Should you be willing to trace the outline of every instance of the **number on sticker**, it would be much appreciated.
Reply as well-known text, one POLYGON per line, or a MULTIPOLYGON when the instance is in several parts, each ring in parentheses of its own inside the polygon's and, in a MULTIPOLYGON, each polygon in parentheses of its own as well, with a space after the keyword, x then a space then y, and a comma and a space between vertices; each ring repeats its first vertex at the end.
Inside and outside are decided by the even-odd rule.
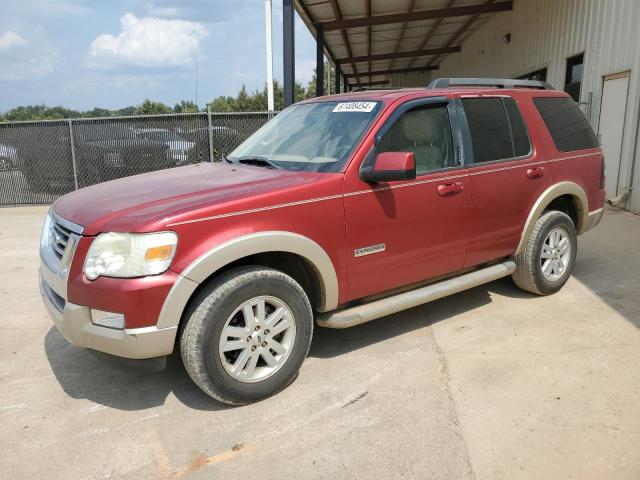
POLYGON ((332 112, 371 112, 375 106, 377 102, 346 102, 337 104, 334 108, 332 112))

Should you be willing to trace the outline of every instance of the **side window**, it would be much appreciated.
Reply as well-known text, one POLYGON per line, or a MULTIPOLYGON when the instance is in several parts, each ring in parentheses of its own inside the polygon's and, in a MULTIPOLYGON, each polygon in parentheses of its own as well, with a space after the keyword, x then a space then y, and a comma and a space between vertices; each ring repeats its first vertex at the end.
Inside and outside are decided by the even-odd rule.
POLYGON ((393 151, 400 152, 413 152, 415 157, 417 175, 430 171, 454 166, 454 160, 451 129, 448 112, 446 105, 426 105, 410 110, 402 115, 385 134, 377 148, 378 153, 393 151))
POLYGON ((538 97, 533 99, 534 104, 540 113, 552 137, 556 147, 560 151, 571 151, 594 148, 598 147, 598 140, 588 121, 578 106, 571 98, 565 97, 538 97))
POLYGON ((530 152, 531 148, 530 142, 526 126, 516 102, 511 98, 502 98, 508 116, 511 127, 511 131, 513 139, 513 143, 514 157, 520 157, 526 155, 530 152))
POLYGON ((514 157, 510 127, 501 98, 463 98, 462 102, 470 131, 474 153, 474 163, 486 162, 510 158, 514 157))

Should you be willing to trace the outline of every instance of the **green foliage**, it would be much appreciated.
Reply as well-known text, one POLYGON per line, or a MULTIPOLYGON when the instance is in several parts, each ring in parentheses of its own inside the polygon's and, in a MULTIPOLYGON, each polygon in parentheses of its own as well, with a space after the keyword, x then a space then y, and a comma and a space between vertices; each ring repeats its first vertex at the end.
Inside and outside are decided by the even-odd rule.
POLYGON ((80 116, 80 113, 74 110, 67 109, 61 106, 55 107, 48 107, 44 105, 29 105, 27 106, 19 106, 5 113, 3 116, 6 121, 42 120, 71 118, 80 116))
POLYGON ((45 120, 57 119, 80 118, 110 117, 117 116, 129 116, 134 114, 135 107, 131 106, 116 110, 111 110, 97 107, 91 110, 81 112, 59 106, 57 107, 48 107, 45 105, 29 105, 27 106, 20 106, 8 111, 0 116, 0 122, 9 121, 22 121, 45 120))
MULTIPOLYGON (((161 102, 145 99, 143 103, 135 107, 131 106, 115 110, 96 107, 91 110, 81 112, 76 110, 68 109, 61 106, 49 107, 43 104, 37 105, 19 106, 0 115, 0 122, 7 121, 21 121, 55 119, 107 117, 152 114, 187 113, 199 111, 194 102, 189 100, 183 100, 172 108, 161 102)), ((236 96, 217 96, 208 104, 213 112, 254 111, 267 111, 267 85, 250 93, 244 84, 236 96)), ((316 72, 306 86, 296 81, 295 88, 295 102, 314 97, 316 92, 316 72)), ((284 106, 284 90, 278 81, 274 81, 274 104, 276 110, 282 110, 284 106)), ((330 71, 329 63, 325 63, 324 72, 324 88, 325 94, 329 94, 329 83, 334 89, 335 83, 335 73, 330 71), (331 74, 331 82, 328 81, 331 74)))
MULTIPOLYGON (((213 112, 252 111, 267 111, 267 86, 249 93, 244 84, 237 96, 220 96, 216 97, 208 104, 213 112)), ((316 75, 314 71, 313 76, 305 88, 301 83, 296 82, 295 87, 295 102, 315 97, 316 89, 316 75)), ((274 81, 274 106, 275 110, 282 110, 284 107, 284 92, 283 88, 278 81, 274 81)), ((331 87, 334 88, 335 82, 335 72, 330 72, 330 65, 325 62, 324 73, 324 90, 325 94, 329 94, 329 75, 331 75, 331 87)))
POLYGON ((164 114, 173 113, 173 110, 168 106, 161 102, 152 101, 147 98, 142 104, 138 105, 135 109, 135 115, 160 114, 164 114))
POLYGON ((195 113, 199 111, 197 105, 192 101, 188 100, 183 100, 174 106, 173 111, 177 113, 195 113))

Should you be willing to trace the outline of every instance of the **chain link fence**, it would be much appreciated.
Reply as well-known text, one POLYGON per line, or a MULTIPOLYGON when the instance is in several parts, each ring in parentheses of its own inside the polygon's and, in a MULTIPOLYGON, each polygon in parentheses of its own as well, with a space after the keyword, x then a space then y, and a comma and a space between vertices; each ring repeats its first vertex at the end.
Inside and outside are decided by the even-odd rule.
POLYGON ((207 161, 216 161, 231 151, 274 116, 273 112, 251 112, 209 113, 155 115, 88 119, 0 123, 0 206, 49 204, 68 192, 98 183, 141 173, 207 161))

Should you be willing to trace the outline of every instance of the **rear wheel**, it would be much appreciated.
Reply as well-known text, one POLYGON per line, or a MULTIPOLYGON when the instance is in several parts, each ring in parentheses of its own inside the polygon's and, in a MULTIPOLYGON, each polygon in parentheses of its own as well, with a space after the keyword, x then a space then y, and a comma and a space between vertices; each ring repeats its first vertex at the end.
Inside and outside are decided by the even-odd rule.
POLYGON ((548 295, 556 292, 565 284, 572 272, 577 252, 577 238, 573 222, 565 213, 557 211, 550 211, 541 216, 536 223, 525 247, 521 253, 516 256, 516 269, 512 277, 517 286, 526 291, 540 295, 548 295))
POLYGON ((181 336, 181 353, 186 370, 197 385, 210 396, 224 403, 236 405, 251 403, 273 395, 290 384, 295 378, 306 356, 311 343, 313 324, 313 314, 306 294, 297 282, 284 273, 271 269, 259 267, 241 267, 228 272, 215 280, 198 295, 189 311, 186 324, 181 336))

